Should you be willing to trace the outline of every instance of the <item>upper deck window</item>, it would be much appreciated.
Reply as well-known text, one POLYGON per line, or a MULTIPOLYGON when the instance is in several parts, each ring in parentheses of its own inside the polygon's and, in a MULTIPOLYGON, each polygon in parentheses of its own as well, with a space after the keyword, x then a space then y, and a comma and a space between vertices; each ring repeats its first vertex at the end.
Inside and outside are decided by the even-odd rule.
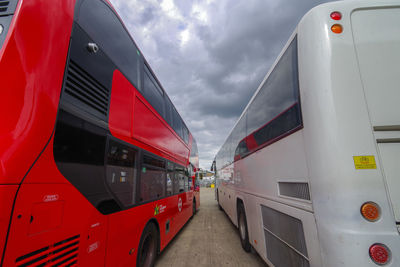
POLYGON ((130 81, 139 89, 140 54, 135 44, 117 16, 114 13, 110 7, 102 1, 98 0, 85 0, 81 6, 78 19, 78 23, 84 30, 96 43, 111 59, 130 81))
POLYGON ((163 95, 163 91, 160 87, 147 66, 146 64, 144 67, 145 71, 144 72, 143 89, 143 93, 148 102, 153 106, 162 117, 165 117, 164 103, 165 103, 163 95))

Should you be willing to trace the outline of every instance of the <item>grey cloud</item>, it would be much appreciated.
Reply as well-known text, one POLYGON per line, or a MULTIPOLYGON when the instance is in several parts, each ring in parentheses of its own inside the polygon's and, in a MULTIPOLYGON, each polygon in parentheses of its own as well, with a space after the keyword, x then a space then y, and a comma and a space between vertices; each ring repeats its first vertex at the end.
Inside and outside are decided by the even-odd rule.
POLYGON ((324 0, 217 0, 213 1, 199 0, 190 1, 184 0, 172 0, 180 16, 172 17, 161 9, 162 1, 148 0, 111 0, 120 14, 139 47, 198 142, 201 167, 209 168, 211 161, 254 92, 257 88, 299 21, 302 16, 313 6, 328 1, 324 0), (208 19, 204 21, 192 13, 194 5, 200 6, 206 13, 208 19), (185 44, 182 44, 182 33, 185 29, 192 34, 185 44))
POLYGON ((141 15, 140 18, 140 23, 144 25, 147 24, 155 18, 153 11, 153 9, 149 7, 148 8, 147 7, 141 15))

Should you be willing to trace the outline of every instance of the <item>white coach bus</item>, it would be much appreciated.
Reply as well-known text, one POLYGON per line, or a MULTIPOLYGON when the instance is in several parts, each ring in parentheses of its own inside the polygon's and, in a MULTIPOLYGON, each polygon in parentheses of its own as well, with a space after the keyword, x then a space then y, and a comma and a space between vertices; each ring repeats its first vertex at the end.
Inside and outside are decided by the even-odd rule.
POLYGON ((344 1, 327 3, 314 8, 304 16, 274 64, 245 109, 216 157, 217 181, 216 195, 219 204, 238 228, 243 248, 249 252, 252 246, 269 265, 277 267, 338 266, 361 267, 382 265, 400 267, 400 1, 366 1, 344 1))

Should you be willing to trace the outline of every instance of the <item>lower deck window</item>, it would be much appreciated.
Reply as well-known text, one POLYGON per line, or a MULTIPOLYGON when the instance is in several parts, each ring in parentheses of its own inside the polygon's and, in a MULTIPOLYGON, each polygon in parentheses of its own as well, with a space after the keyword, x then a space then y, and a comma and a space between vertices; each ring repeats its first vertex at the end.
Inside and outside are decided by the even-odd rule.
POLYGON ((165 171, 154 168, 148 167, 142 167, 140 191, 141 193, 140 201, 144 202, 164 197, 166 188, 165 184, 166 176, 165 171))

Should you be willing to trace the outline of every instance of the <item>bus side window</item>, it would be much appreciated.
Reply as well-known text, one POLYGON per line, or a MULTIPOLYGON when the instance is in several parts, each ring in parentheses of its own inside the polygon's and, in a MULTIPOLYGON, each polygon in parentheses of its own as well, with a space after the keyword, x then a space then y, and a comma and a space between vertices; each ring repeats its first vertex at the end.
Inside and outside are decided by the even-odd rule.
MULTIPOLYGON (((82 4, 79 13, 78 23, 84 30, 108 56, 116 64, 118 68, 131 82, 136 88, 140 90, 140 78, 141 55, 134 42, 119 19, 114 13, 111 8, 101 1, 97 0, 85 0, 82 4)), ((101 68, 101 66, 96 67, 101 68)))
POLYGON ((246 113, 247 127, 247 136, 252 134, 258 146, 275 140, 280 136, 302 125, 301 115, 299 101, 298 67, 297 64, 297 40, 295 37, 292 42, 282 56, 256 96, 250 105, 246 113))
POLYGON ((175 176, 176 182, 175 180, 176 186, 176 188, 174 188, 174 194, 183 193, 181 192, 186 192, 187 186, 187 177, 185 174, 185 169, 184 167, 179 165, 175 165, 175 176), (186 181, 185 179, 186 177, 186 181))
POLYGON ((178 135, 182 137, 182 122, 180 117, 174 106, 173 111, 173 125, 172 127, 178 135))
POLYGON ((177 194, 180 193, 180 176, 177 172, 173 172, 172 174, 173 184, 173 194, 177 194))
POLYGON ((165 197, 166 191, 166 165, 164 160, 160 159, 147 155, 143 155, 143 163, 141 167, 140 188, 140 201, 145 202, 158 199, 165 197))
POLYGON ((130 206, 136 203, 136 180, 137 175, 135 165, 137 155, 137 151, 132 148, 113 140, 109 140, 106 164, 106 180, 111 190, 117 197, 120 202, 125 206, 130 206))
POLYGON ((147 65, 145 63, 144 68, 143 89, 143 93, 146 99, 156 110, 164 119, 165 117, 165 110, 164 106, 165 100, 163 96, 164 96, 164 92, 163 91, 154 77, 147 65))
POLYGON ((186 127, 186 125, 185 127, 182 121, 183 128, 182 126, 183 136, 182 138, 187 145, 189 141, 189 131, 186 127))
POLYGON ((173 105, 169 98, 165 95, 165 119, 167 122, 171 127, 172 129, 173 121, 173 105))

